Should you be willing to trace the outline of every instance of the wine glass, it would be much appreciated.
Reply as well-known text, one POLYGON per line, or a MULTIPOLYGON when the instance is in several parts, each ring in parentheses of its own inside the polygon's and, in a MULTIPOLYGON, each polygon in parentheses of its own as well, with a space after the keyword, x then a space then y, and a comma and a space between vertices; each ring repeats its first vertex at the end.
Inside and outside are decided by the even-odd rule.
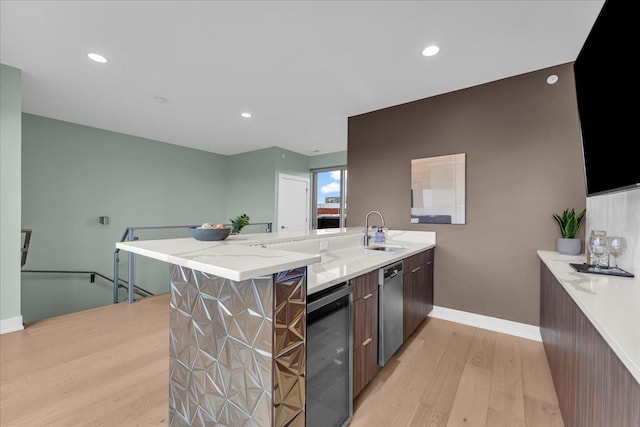
POLYGON ((610 236, 607 240, 608 250, 609 254, 614 257, 614 267, 618 269, 618 257, 624 253, 626 249, 626 240, 624 237, 616 236, 610 236))
POLYGON ((589 241, 588 243, 590 251, 594 259, 589 263, 597 267, 601 267, 607 264, 603 262, 603 258, 607 251, 608 247, 606 235, 597 234, 593 234, 589 237, 589 241))

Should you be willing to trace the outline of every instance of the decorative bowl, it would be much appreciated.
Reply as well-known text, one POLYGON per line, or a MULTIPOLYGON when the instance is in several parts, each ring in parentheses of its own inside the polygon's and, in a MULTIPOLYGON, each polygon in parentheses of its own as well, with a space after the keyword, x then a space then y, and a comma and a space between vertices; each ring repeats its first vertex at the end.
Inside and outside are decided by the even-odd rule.
POLYGON ((218 241, 226 239, 230 235, 231 231, 231 227, 227 227, 219 229, 199 228, 193 227, 195 228, 189 228, 189 232, 194 239, 202 241, 218 241))

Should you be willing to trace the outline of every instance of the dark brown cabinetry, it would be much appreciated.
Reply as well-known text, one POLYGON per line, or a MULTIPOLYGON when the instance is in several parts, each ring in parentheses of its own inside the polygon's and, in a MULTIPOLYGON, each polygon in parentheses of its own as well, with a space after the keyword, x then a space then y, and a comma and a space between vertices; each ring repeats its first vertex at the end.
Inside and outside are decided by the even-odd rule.
POLYGON ((433 267, 434 257, 434 250, 430 249, 404 259, 403 273, 403 339, 406 340, 427 316, 431 311, 433 307, 433 279, 434 271, 433 267))
POLYGON ((354 305, 353 314, 353 396, 356 397, 360 392, 371 380, 377 372, 378 338, 378 269, 352 279, 354 305))
POLYGON ((541 261, 540 324, 541 333, 564 422, 567 427, 600 426, 640 426, 640 385, 616 355, 545 264, 541 261))

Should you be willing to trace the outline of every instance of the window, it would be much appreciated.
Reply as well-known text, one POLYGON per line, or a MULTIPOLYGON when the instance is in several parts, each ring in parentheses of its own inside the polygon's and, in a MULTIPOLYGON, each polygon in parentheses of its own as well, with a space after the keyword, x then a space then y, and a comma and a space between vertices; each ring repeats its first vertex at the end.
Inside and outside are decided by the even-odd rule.
POLYGON ((346 227, 346 190, 347 170, 343 167, 328 168, 313 170, 313 187, 312 212, 312 229, 338 228, 346 227))

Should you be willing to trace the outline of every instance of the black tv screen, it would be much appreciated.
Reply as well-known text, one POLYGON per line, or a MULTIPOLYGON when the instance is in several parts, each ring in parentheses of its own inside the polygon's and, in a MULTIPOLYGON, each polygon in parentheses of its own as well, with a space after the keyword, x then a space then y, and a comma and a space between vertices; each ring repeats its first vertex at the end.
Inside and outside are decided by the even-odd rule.
POLYGON ((622 0, 606 0, 574 64, 574 68, 577 102, 581 131, 587 196, 591 196, 634 188, 640 188, 640 157, 636 154, 640 145, 638 138, 640 127, 634 99, 638 92, 640 73, 634 64, 637 59, 640 25, 632 8, 633 2, 622 0))

